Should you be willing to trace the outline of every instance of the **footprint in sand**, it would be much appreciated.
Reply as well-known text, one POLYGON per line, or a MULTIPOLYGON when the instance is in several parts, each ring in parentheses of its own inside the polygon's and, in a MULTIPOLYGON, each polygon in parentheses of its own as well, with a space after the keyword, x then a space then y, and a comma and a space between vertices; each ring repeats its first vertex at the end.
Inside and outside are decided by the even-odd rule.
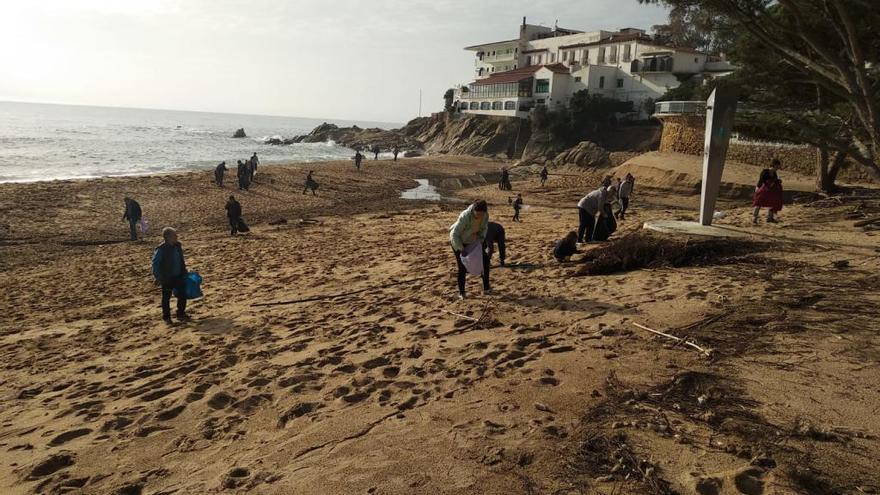
POLYGON ((69 431, 56 436, 49 442, 48 446, 58 446, 80 437, 90 434, 93 430, 86 428, 82 428, 69 431))

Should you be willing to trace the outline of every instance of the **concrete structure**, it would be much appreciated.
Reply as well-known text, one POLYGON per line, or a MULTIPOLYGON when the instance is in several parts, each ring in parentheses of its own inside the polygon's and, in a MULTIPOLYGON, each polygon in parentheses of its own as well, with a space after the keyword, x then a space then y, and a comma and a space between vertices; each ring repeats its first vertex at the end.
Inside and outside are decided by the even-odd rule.
POLYGON ((711 226, 717 200, 729 142, 732 132, 737 103, 737 96, 736 91, 729 88, 719 87, 713 91, 706 103, 706 118, 704 160, 702 183, 700 221, 702 226, 711 226))
POLYGON ((658 98, 685 79, 695 76, 709 78, 730 73, 734 69, 726 61, 692 49, 668 47, 657 43, 641 29, 627 28, 616 31, 584 32, 556 27, 552 28, 527 24, 524 18, 518 38, 470 46, 465 49, 475 52, 474 82, 455 89, 454 107, 458 112, 515 117, 526 117, 531 109, 541 104, 552 110, 566 106, 574 93, 585 90, 592 94, 632 102, 632 117, 647 116, 650 112, 643 108, 645 100, 658 98))

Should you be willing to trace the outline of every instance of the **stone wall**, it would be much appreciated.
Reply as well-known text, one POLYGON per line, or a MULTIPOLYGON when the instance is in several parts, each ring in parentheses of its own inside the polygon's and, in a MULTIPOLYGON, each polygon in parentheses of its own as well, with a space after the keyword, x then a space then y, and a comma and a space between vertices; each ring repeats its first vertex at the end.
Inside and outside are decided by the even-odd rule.
MULTIPOLYGON (((781 161, 780 169, 811 177, 816 174, 818 155, 817 148, 806 145, 795 145, 754 141, 742 141, 732 140, 729 147, 727 158, 736 161, 752 165, 764 167, 769 166, 775 157, 781 161)), ((705 141, 705 118, 700 116, 665 116, 660 119, 663 124, 659 152, 675 152, 693 155, 702 155, 705 141)), ((874 182, 873 178, 861 167, 854 163, 848 161, 838 177, 843 182, 874 182)))

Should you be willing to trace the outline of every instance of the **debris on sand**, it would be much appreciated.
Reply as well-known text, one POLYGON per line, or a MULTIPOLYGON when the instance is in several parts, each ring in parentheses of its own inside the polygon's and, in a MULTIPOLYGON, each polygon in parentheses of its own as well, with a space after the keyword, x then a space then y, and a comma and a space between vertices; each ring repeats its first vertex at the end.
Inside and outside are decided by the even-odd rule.
POLYGON ((766 250, 768 244, 738 239, 678 239, 650 232, 641 231, 629 234, 604 246, 589 251, 580 261, 585 264, 577 271, 576 276, 599 275, 665 266, 675 267, 714 264, 726 264, 737 262, 738 257, 766 250))

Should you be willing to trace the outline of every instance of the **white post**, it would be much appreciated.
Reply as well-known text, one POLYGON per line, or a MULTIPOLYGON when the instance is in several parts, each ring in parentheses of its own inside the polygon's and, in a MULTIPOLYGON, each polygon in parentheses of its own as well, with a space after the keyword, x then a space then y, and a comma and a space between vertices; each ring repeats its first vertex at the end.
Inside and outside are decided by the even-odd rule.
POLYGON ((720 185, 736 110, 737 98, 736 92, 730 88, 718 87, 712 93, 707 101, 706 110, 706 122, 700 215, 700 224, 709 227, 712 223, 716 203, 720 190, 720 185))

